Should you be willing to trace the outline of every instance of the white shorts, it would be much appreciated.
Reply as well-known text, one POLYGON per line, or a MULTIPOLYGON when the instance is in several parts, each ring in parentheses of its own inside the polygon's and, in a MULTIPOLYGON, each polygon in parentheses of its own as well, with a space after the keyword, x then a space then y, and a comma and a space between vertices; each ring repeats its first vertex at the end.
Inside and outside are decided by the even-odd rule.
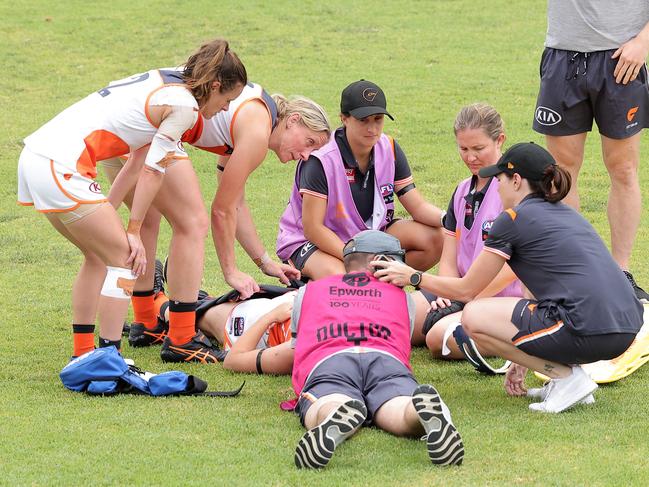
POLYGON ((66 212, 77 209, 81 204, 95 204, 108 201, 101 191, 99 183, 83 176, 77 172, 72 173, 69 168, 43 156, 34 153, 25 147, 21 153, 18 166, 18 203, 27 206, 32 205, 40 212, 66 212))

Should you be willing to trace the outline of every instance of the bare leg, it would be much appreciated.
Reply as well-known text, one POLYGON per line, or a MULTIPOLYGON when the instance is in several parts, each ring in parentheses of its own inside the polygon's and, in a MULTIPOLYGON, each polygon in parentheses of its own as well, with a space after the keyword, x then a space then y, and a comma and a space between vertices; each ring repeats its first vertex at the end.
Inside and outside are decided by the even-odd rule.
POLYGON ((397 436, 420 436, 424 433, 424 429, 419 419, 419 417, 413 405, 411 396, 399 396, 389 400, 380 407, 376 412, 373 419, 374 423, 380 428, 388 432, 397 436))
POLYGON ((445 332, 450 325, 461 321, 462 312, 457 312, 442 318, 428 332, 425 339, 426 345, 430 351, 433 358, 450 360, 451 359, 457 360, 465 358, 464 356, 458 347, 453 337, 448 337, 447 346, 451 352, 447 355, 442 355, 443 345, 443 340, 445 332))
POLYGON ((48 219, 57 231, 83 252, 84 256, 84 260, 73 285, 72 292, 72 309, 73 315, 72 322, 79 324, 94 324, 96 318, 98 302, 101 289, 105 278, 106 270, 106 266, 102 260, 93 253, 87 250, 83 250, 83 244, 77 240, 67 229, 65 225, 53 214, 45 214, 48 219))
POLYGON ((162 186, 154 202, 156 207, 170 223, 173 232, 169 252, 168 275, 169 299, 182 302, 194 302, 197 298, 203 273, 204 253, 204 245, 209 225, 207 213, 203 202, 197 177, 190 162, 182 160, 167 168, 167 173, 162 186))
POLYGON ((629 260, 631 255, 636 234, 640 222, 641 210, 641 195, 638 174, 640 139, 641 134, 639 133, 629 138, 618 140, 602 136, 602 148, 603 158, 611 180, 611 185, 608 202, 608 218, 611 231, 611 249, 614 260, 626 271, 629 267, 629 260))
POLYGON ((466 331, 477 344, 494 351, 496 355, 528 368, 542 373, 551 378, 562 378, 571 375, 572 369, 567 365, 545 360, 528 354, 517 348, 512 344, 511 340, 519 331, 511 321, 512 311, 521 298, 486 298, 476 300, 467 304, 463 311, 463 326, 466 331))
POLYGON ((332 275, 343 274, 345 271, 343 262, 335 257, 320 250, 316 250, 307 260, 302 271, 302 274, 314 280, 332 275))
POLYGON ((415 303, 415 319, 413 333, 411 337, 411 345, 416 346, 423 345, 425 342, 425 337, 422 331, 423 324, 429 309, 430 309, 430 305, 422 293, 418 291, 415 291, 409 294, 415 303))
MULTIPOLYGON (((87 256, 92 255, 78 275, 73 290, 73 306, 79 317, 92 318, 88 323, 94 323, 94 314, 97 307, 99 292, 105 276, 105 265, 126 268, 126 261, 129 255, 129 247, 125 232, 120 219, 113 207, 107 204, 103 204, 95 211, 78 220, 67 225, 63 225, 55 214, 47 214, 48 219, 59 232, 74 244, 87 256), (95 256, 104 263, 103 267, 98 264, 95 256), (89 304, 81 304, 85 298, 89 299, 89 304)), ((100 316, 100 335, 104 338, 111 340, 119 340, 129 301, 125 299, 110 298, 110 302, 104 309, 100 316)))
POLYGON ((546 145, 548 150, 552 155, 558 164, 569 172, 572 178, 572 186, 570 191, 563 201, 563 202, 576 209, 579 210, 580 205, 578 187, 578 176, 583 163, 585 142, 587 134, 583 133, 570 136, 546 136, 546 145))
POLYGON ((386 232, 394 236, 400 240, 401 247, 407 251, 406 257, 406 261, 408 265, 422 271, 426 271, 439 262, 443 245, 443 236, 440 228, 435 228, 410 220, 399 220, 394 223, 388 228, 386 232))

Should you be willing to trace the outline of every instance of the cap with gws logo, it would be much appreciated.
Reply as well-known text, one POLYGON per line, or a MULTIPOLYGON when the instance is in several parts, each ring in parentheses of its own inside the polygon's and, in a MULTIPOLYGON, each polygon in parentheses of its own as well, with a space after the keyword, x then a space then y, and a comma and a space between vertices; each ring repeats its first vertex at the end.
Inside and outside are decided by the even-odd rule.
POLYGON ((390 119, 395 120, 386 110, 387 104, 384 92, 375 84, 369 81, 363 80, 359 80, 347 86, 343 91, 341 97, 341 113, 348 113, 356 119, 362 119, 374 114, 386 114, 390 119))
POLYGON ((479 176, 485 178, 497 175, 503 173, 510 175, 517 173, 524 178, 537 181, 541 180, 547 167, 556 164, 555 160, 547 150, 532 142, 527 143, 517 143, 507 150, 500 159, 497 164, 484 168, 479 171, 479 176))

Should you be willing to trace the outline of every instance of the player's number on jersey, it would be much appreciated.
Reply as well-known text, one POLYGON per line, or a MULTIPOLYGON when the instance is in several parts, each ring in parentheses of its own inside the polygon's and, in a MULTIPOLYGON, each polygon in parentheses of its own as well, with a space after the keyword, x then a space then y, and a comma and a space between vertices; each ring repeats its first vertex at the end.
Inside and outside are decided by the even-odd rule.
POLYGON ((126 79, 117 81, 102 89, 97 92, 103 97, 105 97, 111 94, 111 90, 118 87, 125 86, 137 83, 146 80, 149 76, 148 72, 144 73, 126 79))

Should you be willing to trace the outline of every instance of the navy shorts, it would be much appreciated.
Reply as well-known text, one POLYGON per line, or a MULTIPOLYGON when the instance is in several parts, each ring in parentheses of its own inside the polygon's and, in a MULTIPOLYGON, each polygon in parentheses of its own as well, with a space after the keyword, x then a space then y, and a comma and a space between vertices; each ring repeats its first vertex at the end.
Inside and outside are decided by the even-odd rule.
POLYGON ((534 117, 533 127, 536 132, 552 136, 567 136, 591 131, 593 118, 596 122, 600 133, 607 137, 615 139, 624 139, 632 136, 649 126, 649 86, 647 82, 647 69, 646 64, 641 68, 636 79, 626 85, 616 83, 613 75, 618 59, 612 59, 613 50, 584 53, 548 48, 543 51, 540 66, 540 87, 534 117))
POLYGON ((570 325, 565 323, 561 316, 567 316, 560 306, 552 303, 523 299, 517 303, 514 309, 511 320, 520 331, 512 338, 512 343, 521 350, 530 355, 550 361, 566 364, 581 364, 612 359, 626 351, 633 341, 636 335, 632 333, 614 333, 595 335, 577 335, 573 333, 570 325))
POLYGON ((335 393, 342 394, 361 401, 365 404, 368 410, 367 424, 371 423, 371 418, 384 403, 396 397, 403 396, 411 396, 418 385, 411 372, 407 367, 396 359, 384 353, 378 352, 355 353, 351 352, 343 352, 326 359, 313 370, 304 386, 295 410, 300 417, 300 421, 304 426, 304 419, 309 408, 318 398, 335 393))

